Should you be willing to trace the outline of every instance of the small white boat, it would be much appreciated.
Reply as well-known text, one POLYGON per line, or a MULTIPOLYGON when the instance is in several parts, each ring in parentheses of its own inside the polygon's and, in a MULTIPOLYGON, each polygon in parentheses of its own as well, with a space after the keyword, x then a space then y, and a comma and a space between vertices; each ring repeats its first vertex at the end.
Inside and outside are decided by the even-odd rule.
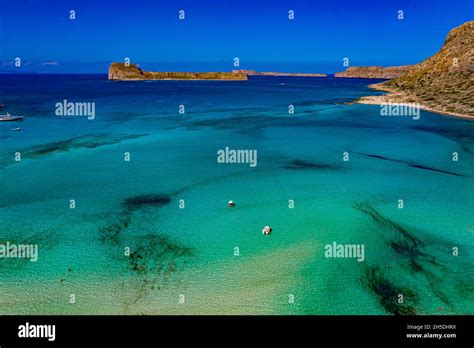
POLYGON ((8 113, 4 115, 0 115, 0 122, 15 121, 22 121, 24 117, 22 116, 13 116, 8 113))
POLYGON ((15 128, 13 128, 12 131, 21 131, 21 128, 19 127, 15 128))
POLYGON ((267 235, 271 234, 272 230, 273 229, 269 226, 265 226, 262 230, 262 233, 263 235, 267 235))

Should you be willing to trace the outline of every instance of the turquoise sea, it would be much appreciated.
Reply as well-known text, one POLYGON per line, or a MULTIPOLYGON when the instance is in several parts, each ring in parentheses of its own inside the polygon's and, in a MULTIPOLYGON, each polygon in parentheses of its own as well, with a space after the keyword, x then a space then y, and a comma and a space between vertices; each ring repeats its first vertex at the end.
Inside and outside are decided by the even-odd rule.
POLYGON ((380 106, 343 104, 365 95, 376 94, 366 86, 374 80, 354 79, 281 77, 256 77, 246 81, 108 81, 105 75, 0 75, 0 101, 10 113, 26 116, 22 123, 0 122, 0 242, 39 245, 39 260, 0 258, 0 314, 450 314, 474 314, 474 123, 422 111, 420 119, 380 116, 380 106), (55 116, 55 104, 62 101, 95 103, 95 118, 55 116), (217 151, 227 148, 257 150, 257 165, 217 163, 217 151), (325 245, 334 243, 364 245, 365 259, 325 257, 325 245), (268 224, 273 230, 269 236, 262 235, 262 228, 268 224), (288 106, 294 105, 295 114, 288 114, 288 106), (348 152, 349 161, 343 161, 343 152, 348 152), (453 161, 453 151, 458 153, 459 161, 453 161), (14 161, 19 151, 22 161, 14 161), (237 206, 227 207, 231 199, 237 206))

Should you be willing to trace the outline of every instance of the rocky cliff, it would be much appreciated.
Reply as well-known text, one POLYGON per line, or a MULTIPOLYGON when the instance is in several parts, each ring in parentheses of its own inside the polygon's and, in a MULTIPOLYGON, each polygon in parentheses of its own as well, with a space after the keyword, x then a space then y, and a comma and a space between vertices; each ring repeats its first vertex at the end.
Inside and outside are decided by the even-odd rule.
POLYGON ((144 71, 134 64, 127 66, 123 63, 115 63, 115 62, 110 65, 108 73, 108 80, 119 80, 140 79, 144 79, 144 71))
POLYGON ((374 88, 391 92, 402 92, 406 99, 415 100, 435 110, 451 114, 474 116, 474 20, 453 29, 449 32, 443 45, 436 54, 420 63, 411 67, 407 74, 381 84, 374 85, 374 88))

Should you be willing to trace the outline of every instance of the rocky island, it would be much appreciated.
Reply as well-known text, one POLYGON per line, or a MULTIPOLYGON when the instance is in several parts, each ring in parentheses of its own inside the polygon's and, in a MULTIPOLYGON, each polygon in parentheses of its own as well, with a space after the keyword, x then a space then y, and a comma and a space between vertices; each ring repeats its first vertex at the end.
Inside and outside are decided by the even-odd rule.
POLYGON ((443 45, 436 54, 420 63, 411 66, 404 75, 382 83, 370 85, 372 89, 390 92, 381 96, 370 96, 361 98, 357 102, 367 104, 396 103, 420 103, 422 108, 428 111, 454 116, 469 118, 474 118, 474 20, 453 29, 449 32, 443 45))
POLYGON ((285 76, 296 77, 327 77, 327 74, 315 73, 296 73, 274 72, 258 72, 254 70, 233 70, 233 72, 246 74, 248 76, 280 76, 287 77, 285 76))
POLYGON ((258 72, 254 70, 233 70, 230 72, 151 72, 143 71, 140 67, 135 64, 129 64, 113 62, 109 67, 108 76, 108 80, 248 80, 248 76, 286 76, 309 77, 326 77, 326 74, 302 73, 261 72, 258 72))
POLYGON ((372 66, 356 66, 347 68, 344 72, 339 72, 335 73, 334 77, 355 78, 372 78, 391 79, 399 77, 407 73, 412 66, 410 65, 406 65, 404 66, 394 66, 390 67, 372 66))
POLYGON ((237 71, 229 72, 150 72, 144 71, 135 64, 129 64, 113 62, 109 67, 108 76, 108 80, 247 80, 248 78, 246 74, 237 71))

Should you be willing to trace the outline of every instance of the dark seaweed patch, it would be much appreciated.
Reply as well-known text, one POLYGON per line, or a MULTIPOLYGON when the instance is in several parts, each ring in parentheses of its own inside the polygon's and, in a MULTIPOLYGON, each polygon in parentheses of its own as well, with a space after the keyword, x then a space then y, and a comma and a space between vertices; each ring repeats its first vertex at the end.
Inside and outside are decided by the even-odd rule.
POLYGON ((137 276, 126 282, 125 286, 134 288, 132 299, 125 299, 125 305, 136 304, 139 300, 144 298, 153 290, 160 290, 162 286, 186 264, 188 258, 194 255, 192 248, 174 241, 164 233, 151 233, 146 235, 136 236, 124 234, 133 220, 133 215, 135 211, 151 207, 157 208, 170 203, 172 195, 160 194, 146 194, 128 197, 122 201, 122 210, 118 215, 117 220, 105 227, 99 229, 99 238, 102 243, 112 246, 114 258, 123 252, 123 245, 130 247, 130 254, 126 259, 126 270, 137 276))
POLYGON ((416 244, 404 239, 399 240, 394 240, 390 241, 390 245, 393 250, 398 254, 408 259, 409 265, 412 270, 416 272, 420 272, 424 270, 419 261, 420 256, 426 256, 426 254, 422 253, 416 244))
POLYGON ((394 234, 388 243, 392 250, 403 258, 407 260, 409 268, 413 271, 426 273, 428 272, 422 264, 427 262, 433 265, 438 265, 432 256, 427 254, 423 251, 424 247, 424 243, 420 239, 416 237, 403 227, 389 219, 384 217, 371 206, 365 203, 355 203, 354 208, 371 217, 374 222, 386 229, 396 233, 394 234))
POLYGON ((417 297, 415 293, 408 288, 398 287, 392 282, 387 277, 380 269, 381 268, 377 267, 366 267, 365 272, 365 276, 362 280, 362 282, 367 288, 371 290, 378 300, 380 305, 389 313, 396 315, 413 315, 417 313, 414 305, 417 301, 417 297), (403 303, 398 303, 398 297, 401 293, 404 299, 403 303))
POLYGON ((400 260, 407 263, 404 263, 411 272, 423 275, 429 281, 429 285, 432 293, 446 305, 452 305, 448 296, 443 292, 442 288, 447 279, 452 277, 444 266, 437 262, 435 258, 424 251, 425 247, 421 240, 410 233, 406 229, 392 221, 384 217, 368 204, 357 203, 353 206, 358 210, 370 216, 375 222, 386 230, 394 232, 394 234, 388 237, 387 243, 395 253, 401 257, 400 260), (433 267, 444 272, 444 276, 438 276, 432 271, 433 267))
POLYGON ((335 166, 330 164, 322 163, 318 163, 305 161, 303 160, 296 159, 294 160, 293 160, 288 164, 283 165, 282 167, 286 169, 301 170, 307 169, 310 170, 335 170, 339 168, 335 166))
POLYGON ((162 206, 171 203, 171 197, 167 195, 157 194, 147 194, 145 195, 141 195, 137 196, 129 197, 124 200, 123 204, 125 211, 133 212, 133 211, 144 208, 149 207, 162 206))
POLYGON ((360 155, 363 155, 367 157, 372 158, 404 164, 414 168, 431 171, 440 173, 450 175, 461 177, 466 177, 466 175, 461 174, 430 167, 429 167, 403 160, 394 159, 378 155, 372 154, 367 154, 363 153, 360 155))
POLYGON ((418 238, 413 235, 405 228, 389 219, 384 217, 371 206, 365 203, 355 203, 354 208, 371 217, 371 219, 385 229, 396 233, 389 239, 388 243, 392 250, 406 260, 407 260, 409 268, 414 272, 422 273, 428 276, 433 274, 426 270, 422 263, 428 263, 436 266, 437 264, 434 258, 423 251, 424 247, 424 243, 418 238))
POLYGON ((95 134, 90 134, 76 137, 61 141, 54 142, 43 145, 35 146, 29 149, 23 151, 25 157, 30 158, 38 157, 54 153, 58 153, 83 148, 90 148, 88 149, 97 148, 103 146, 116 144, 125 141, 145 136, 148 134, 134 134, 130 135, 124 134, 112 135, 104 133, 99 133, 95 134))
POLYGON ((125 212, 117 218, 117 221, 105 227, 99 228, 99 238, 102 243, 108 244, 112 244, 116 245, 119 244, 121 232, 128 227, 131 222, 131 217, 129 213, 125 212))
POLYGON ((132 221, 132 213, 137 210, 143 209, 149 207, 159 207, 171 203, 171 196, 163 194, 146 194, 136 196, 128 197, 123 200, 122 205, 123 209, 117 216, 116 221, 104 227, 99 228, 99 237, 100 241, 106 244, 112 244, 116 245, 120 243, 120 237, 122 232, 128 228, 132 221))
POLYGON ((385 228, 396 232, 402 235, 406 239, 410 241, 415 247, 420 247, 424 245, 421 240, 411 234, 404 228, 401 225, 397 224, 391 220, 386 218, 376 211, 373 207, 366 203, 354 203, 354 208, 371 217, 373 221, 385 228))
POLYGON ((138 275, 140 279, 139 283, 133 282, 134 290, 134 295, 130 302, 135 303, 142 299, 152 290, 160 290, 162 285, 166 283, 169 279, 185 265, 188 258, 194 255, 193 249, 189 247, 172 240, 167 236, 163 234, 149 234, 134 239, 134 246, 130 247, 132 251, 129 258, 127 266, 128 270, 138 275))
MULTIPOLYGON (((71 138, 66 140, 53 142, 45 144, 33 146, 28 148, 19 150, 22 154, 22 158, 27 159, 31 159, 40 158, 44 156, 56 154, 84 148, 88 149, 92 149, 108 145, 113 145, 125 141, 147 136, 149 134, 121 134, 113 135, 105 133, 94 133, 71 138)), ((0 160, 0 164, 4 167, 9 164, 13 163, 11 155, 4 155, 0 160)))
POLYGON ((422 165, 416 164, 409 164, 410 167, 427 170, 441 173, 451 175, 463 177, 467 177, 464 175, 460 174, 443 170, 434 168, 428 167, 422 165))
POLYGON ((132 249, 129 260, 129 269, 140 274, 154 274, 164 278, 177 270, 176 262, 179 258, 192 256, 193 252, 191 248, 180 244, 172 240, 167 236, 163 234, 150 234, 139 237, 136 241, 136 245, 132 249))
POLYGON ((401 161, 394 159, 390 159, 386 157, 380 155, 370 154, 362 154, 364 155, 371 158, 375 158, 385 160, 401 163, 402 163, 401 161))

